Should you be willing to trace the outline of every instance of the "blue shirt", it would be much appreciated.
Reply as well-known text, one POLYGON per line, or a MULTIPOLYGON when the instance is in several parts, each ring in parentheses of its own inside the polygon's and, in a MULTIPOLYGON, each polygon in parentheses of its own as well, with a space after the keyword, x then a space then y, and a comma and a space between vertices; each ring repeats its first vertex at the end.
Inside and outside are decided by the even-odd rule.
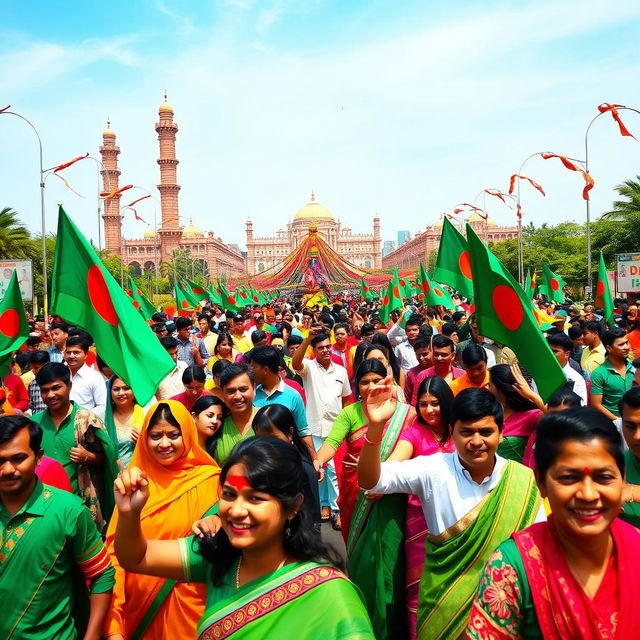
POLYGON ((64 357, 63 352, 58 349, 54 344, 48 350, 50 358, 50 362, 57 363, 61 363, 64 361, 64 357))
POLYGON ((272 404, 279 404, 285 406, 292 412, 298 433, 301 437, 310 436, 311 431, 308 425, 304 404, 300 395, 297 391, 287 385, 281 380, 279 386, 271 395, 267 395, 261 384, 257 384, 253 405, 260 407, 272 404))

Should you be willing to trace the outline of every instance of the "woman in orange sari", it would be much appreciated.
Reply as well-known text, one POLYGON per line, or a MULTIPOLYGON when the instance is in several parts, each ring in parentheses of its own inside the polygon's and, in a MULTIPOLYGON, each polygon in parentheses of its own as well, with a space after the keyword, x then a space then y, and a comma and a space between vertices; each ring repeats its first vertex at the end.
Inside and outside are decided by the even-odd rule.
MULTIPOLYGON (((159 402, 148 410, 130 465, 144 469, 153 495, 141 513, 141 528, 148 538, 171 540, 190 535, 192 523, 207 513, 218 499, 218 481, 220 470, 213 460, 198 443, 197 429, 191 415, 181 403, 169 400, 159 402)), ((206 592, 205 585, 180 582, 150 576, 128 573, 119 566, 114 550, 114 539, 118 516, 116 510, 108 528, 107 543, 112 562, 117 572, 110 612, 105 623, 104 636, 110 640, 166 640, 195 638, 197 625, 204 611, 206 592)))

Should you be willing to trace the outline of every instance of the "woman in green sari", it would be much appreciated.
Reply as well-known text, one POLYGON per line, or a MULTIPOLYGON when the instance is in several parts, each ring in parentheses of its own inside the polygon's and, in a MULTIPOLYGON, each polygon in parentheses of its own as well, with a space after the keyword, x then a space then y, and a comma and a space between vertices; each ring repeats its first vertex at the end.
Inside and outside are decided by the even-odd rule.
POLYGON ((117 451, 118 458, 125 467, 129 465, 139 434, 145 419, 145 411, 136 401, 131 388, 122 378, 114 375, 107 383, 107 403, 104 423, 117 451))
POLYGON ((150 496, 144 472, 136 468, 124 470, 114 484, 119 515, 114 548, 121 564, 130 571, 181 581, 207 583, 206 609, 198 627, 198 639, 247 640, 295 637, 300 640, 320 638, 340 640, 373 640, 374 636, 363 604, 357 590, 340 570, 342 560, 333 550, 323 545, 314 532, 303 498, 304 474, 299 454, 293 447, 273 437, 254 437, 241 442, 231 453, 222 471, 219 511, 222 527, 215 535, 169 541, 146 540, 140 526, 140 512, 150 496))

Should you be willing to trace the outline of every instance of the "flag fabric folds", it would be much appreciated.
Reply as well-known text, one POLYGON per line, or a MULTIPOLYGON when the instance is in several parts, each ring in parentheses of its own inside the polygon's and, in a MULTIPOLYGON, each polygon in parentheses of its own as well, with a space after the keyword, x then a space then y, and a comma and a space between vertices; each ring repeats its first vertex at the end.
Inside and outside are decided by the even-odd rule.
POLYGON ((174 295, 177 307, 177 312, 179 316, 186 316, 190 315, 194 312, 197 305, 193 300, 190 294, 180 286, 177 280, 174 283, 174 295))
POLYGON ((563 303, 565 299, 563 288, 567 283, 558 275, 553 272, 547 265, 543 263, 543 284, 539 290, 550 300, 557 303, 563 303))
POLYGON ((607 272, 602 252, 601 250, 599 260, 599 266, 594 303, 596 308, 600 310, 606 323, 611 327, 615 326, 613 315, 614 307, 613 297, 610 290, 607 272))
POLYGON ((473 279, 467 241, 461 233, 457 231, 446 216, 443 222, 442 232, 435 269, 432 276, 436 281, 448 285, 470 300, 473 300, 474 290, 473 279))
POLYGON ((6 292, 0 303, 0 387, 1 385, 1 378, 9 372, 9 366, 11 362, 12 353, 20 348, 30 334, 24 306, 19 287, 16 270, 14 270, 9 281, 6 292))
POLYGON ((385 324, 389 322, 390 316, 392 311, 403 306, 402 294, 400 287, 397 271, 396 271, 388 283, 385 295, 382 297, 381 306, 379 310, 379 314, 380 318, 385 324))
POLYGON ((141 314, 145 320, 149 320, 156 310, 155 306, 151 303, 137 286, 132 277, 130 275, 129 280, 129 287, 130 295, 132 299, 133 305, 141 314))
POLYGON ((538 326, 533 314, 530 303, 521 287, 482 241, 477 236, 469 224, 467 226, 467 236, 471 261, 471 267, 475 277, 474 284, 475 311, 480 334, 509 347, 516 353, 518 359, 534 378, 541 397, 546 401, 552 393, 566 382, 566 377, 538 326))
POLYGON ((153 397, 161 380, 174 369, 175 364, 151 331, 148 325, 132 305, 130 299, 103 265, 96 253, 60 205, 52 278, 51 311, 69 322, 83 328, 92 335, 99 355, 117 375, 130 385, 139 404, 144 405, 153 397))

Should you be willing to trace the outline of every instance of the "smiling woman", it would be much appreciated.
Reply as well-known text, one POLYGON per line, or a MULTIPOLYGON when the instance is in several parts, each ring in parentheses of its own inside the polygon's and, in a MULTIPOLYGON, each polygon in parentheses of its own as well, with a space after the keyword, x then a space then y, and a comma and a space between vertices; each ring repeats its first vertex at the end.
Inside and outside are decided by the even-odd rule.
POLYGON ((538 427, 535 454, 537 468, 536 475, 541 494, 548 498, 552 513, 548 521, 531 526, 500 545, 490 558, 481 579, 465 637, 476 640, 491 637, 498 640, 523 637, 552 639, 581 638, 588 640, 637 637, 640 614, 637 604, 640 593, 637 577, 640 566, 637 550, 640 546, 640 531, 618 519, 623 499, 630 491, 623 488, 624 462, 621 437, 611 421, 594 409, 581 408, 552 414, 541 419, 538 427))

